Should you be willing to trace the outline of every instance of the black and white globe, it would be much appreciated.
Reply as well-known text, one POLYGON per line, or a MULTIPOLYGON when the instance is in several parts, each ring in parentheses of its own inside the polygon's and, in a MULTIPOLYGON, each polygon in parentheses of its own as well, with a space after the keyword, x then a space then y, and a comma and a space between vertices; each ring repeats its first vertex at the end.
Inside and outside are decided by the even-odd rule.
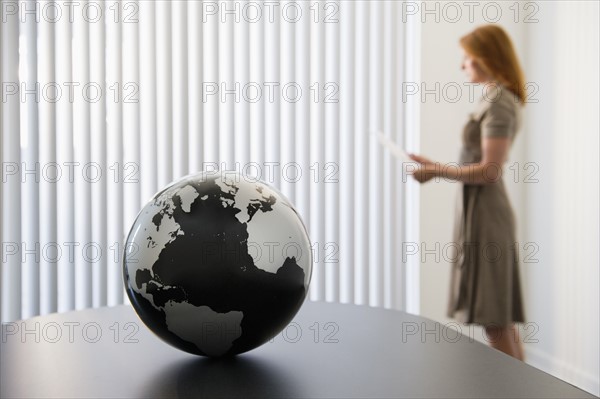
POLYGON ((230 356, 251 350, 270 340, 286 327, 300 308, 307 294, 312 268, 311 244, 303 222, 289 201, 278 191, 265 183, 234 172, 217 172, 210 174, 200 173, 187 176, 173 183, 155 195, 139 213, 127 237, 124 254, 124 283, 132 305, 143 322, 164 341, 184 351, 210 357, 230 356))

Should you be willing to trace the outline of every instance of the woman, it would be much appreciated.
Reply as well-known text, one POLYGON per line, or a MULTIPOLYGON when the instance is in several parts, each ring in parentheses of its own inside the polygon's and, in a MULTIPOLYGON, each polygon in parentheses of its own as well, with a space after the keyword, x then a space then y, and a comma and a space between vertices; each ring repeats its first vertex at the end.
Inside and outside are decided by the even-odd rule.
POLYGON ((462 322, 482 325, 491 346, 523 361, 523 352, 514 323, 525 321, 521 294, 516 247, 515 220, 502 178, 502 168, 520 123, 520 111, 525 101, 524 78, 510 39, 503 29, 494 24, 477 28, 459 40, 464 53, 462 68, 472 82, 481 84, 483 94, 475 112, 471 114, 463 132, 459 166, 446 167, 418 155, 410 154, 411 158, 420 164, 412 176, 422 184, 434 177, 441 177, 461 182, 454 235, 454 241, 459 250, 452 262, 451 286, 448 315, 462 322))

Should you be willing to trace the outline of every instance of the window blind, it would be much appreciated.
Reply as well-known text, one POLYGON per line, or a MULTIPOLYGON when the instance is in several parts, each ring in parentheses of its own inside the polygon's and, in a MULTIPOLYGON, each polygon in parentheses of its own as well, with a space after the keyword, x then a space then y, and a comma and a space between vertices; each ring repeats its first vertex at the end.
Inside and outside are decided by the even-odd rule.
POLYGON ((309 299, 406 309, 407 267, 402 263, 400 248, 411 222, 410 194, 402 180, 401 165, 384 150, 369 132, 380 130, 402 145, 410 144, 410 106, 402 102, 401 83, 410 72, 411 26, 400 22, 401 2, 389 1, 103 1, 81 0, 74 4, 57 1, 2 1, 2 263, 1 276, 2 322, 43 314, 124 303, 121 257, 124 238, 142 204, 170 181, 199 170, 233 169, 257 175, 280 190, 294 203, 308 228, 313 245, 314 267, 309 299))

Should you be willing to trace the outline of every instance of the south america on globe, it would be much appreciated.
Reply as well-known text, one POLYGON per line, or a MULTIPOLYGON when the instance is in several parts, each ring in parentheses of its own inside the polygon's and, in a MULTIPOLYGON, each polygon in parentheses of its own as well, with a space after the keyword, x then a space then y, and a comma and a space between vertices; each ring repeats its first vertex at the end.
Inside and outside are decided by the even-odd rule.
POLYGON ((251 350, 265 343, 284 329, 297 313, 306 297, 312 270, 311 244, 304 224, 292 205, 281 193, 264 182, 233 172, 216 172, 209 174, 201 172, 184 177, 157 193, 140 211, 127 237, 123 258, 124 284, 131 303, 143 323, 160 338, 176 348, 198 355, 213 357, 230 356, 251 350))

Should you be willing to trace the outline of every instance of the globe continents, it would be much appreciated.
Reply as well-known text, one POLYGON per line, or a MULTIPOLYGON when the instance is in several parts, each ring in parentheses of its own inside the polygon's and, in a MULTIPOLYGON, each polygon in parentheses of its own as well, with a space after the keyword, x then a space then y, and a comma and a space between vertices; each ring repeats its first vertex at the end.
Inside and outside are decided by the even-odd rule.
POLYGON ((278 191, 263 182, 232 172, 200 173, 187 176, 173 183, 155 195, 141 210, 128 235, 124 253, 124 283, 132 305, 143 322, 157 335, 169 344, 187 352, 212 357, 235 355, 258 347, 279 333, 292 320, 305 299, 312 271, 312 258, 310 242, 305 227, 290 202, 278 191))

